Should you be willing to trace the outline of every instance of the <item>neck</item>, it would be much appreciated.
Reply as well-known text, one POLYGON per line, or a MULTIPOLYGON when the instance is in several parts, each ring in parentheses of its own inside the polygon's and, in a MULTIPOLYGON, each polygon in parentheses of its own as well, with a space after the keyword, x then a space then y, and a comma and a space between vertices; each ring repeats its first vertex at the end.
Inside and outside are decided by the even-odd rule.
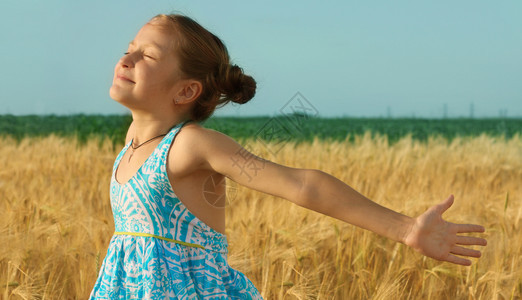
POLYGON ((152 138, 163 134, 167 134, 170 129, 178 124, 183 122, 188 119, 183 116, 175 116, 163 117, 163 118, 151 115, 146 115, 133 113, 133 132, 131 132, 133 139, 133 144, 140 144, 152 138))

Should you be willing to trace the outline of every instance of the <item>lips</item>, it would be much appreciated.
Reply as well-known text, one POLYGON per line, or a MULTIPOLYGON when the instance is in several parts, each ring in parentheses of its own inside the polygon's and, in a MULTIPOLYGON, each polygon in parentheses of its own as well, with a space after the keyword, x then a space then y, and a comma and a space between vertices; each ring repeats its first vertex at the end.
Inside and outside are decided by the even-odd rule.
POLYGON ((132 83, 136 83, 135 82, 126 76, 122 75, 123 74, 118 74, 117 77, 117 79, 124 80, 122 81, 127 81, 132 83))

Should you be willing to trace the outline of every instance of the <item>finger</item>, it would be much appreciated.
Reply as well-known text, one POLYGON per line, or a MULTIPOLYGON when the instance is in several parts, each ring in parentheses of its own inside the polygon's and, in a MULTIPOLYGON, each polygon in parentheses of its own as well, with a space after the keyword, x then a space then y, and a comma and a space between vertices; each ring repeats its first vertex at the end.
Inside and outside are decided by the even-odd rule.
POLYGON ((450 195, 446 200, 437 205, 437 210, 442 214, 448 209, 451 207, 454 201, 454 196, 452 195, 450 195))
POLYGON ((445 260, 452 263, 465 266, 469 266, 471 265, 471 261, 467 259, 466 259, 453 255, 449 254, 445 260))
POLYGON ((450 251, 453 254, 464 256, 475 257, 477 258, 481 256, 481 252, 476 250, 471 249, 458 246, 453 246, 450 251))
POLYGON ((476 245, 485 246, 487 245, 487 241, 485 239, 476 237, 461 236, 457 236, 457 239, 456 244, 463 245, 476 245))
POLYGON ((484 232, 485 230, 486 229, 482 226, 473 224, 456 224, 458 233, 463 233, 480 232, 484 232))

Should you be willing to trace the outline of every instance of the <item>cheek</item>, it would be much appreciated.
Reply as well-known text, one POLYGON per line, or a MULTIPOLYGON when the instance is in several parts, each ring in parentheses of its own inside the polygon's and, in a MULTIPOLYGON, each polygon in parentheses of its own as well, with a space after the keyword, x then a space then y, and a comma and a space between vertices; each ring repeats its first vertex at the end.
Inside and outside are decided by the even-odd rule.
POLYGON ((148 79, 145 81, 147 82, 147 86, 156 90, 159 90, 164 91, 170 89, 173 83, 173 80, 171 74, 169 74, 160 70, 155 70, 157 71, 152 71, 142 74, 143 77, 148 79))

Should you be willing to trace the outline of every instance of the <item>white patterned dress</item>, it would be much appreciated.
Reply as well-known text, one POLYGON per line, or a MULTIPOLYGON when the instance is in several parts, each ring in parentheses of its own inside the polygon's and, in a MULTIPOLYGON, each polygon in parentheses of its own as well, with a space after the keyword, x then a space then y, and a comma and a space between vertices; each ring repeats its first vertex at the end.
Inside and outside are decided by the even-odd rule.
POLYGON ((169 149, 176 135, 185 123, 180 123, 171 129, 137 172, 127 183, 121 184, 116 181, 115 174, 120 161, 132 141, 126 145, 115 160, 111 179, 110 196, 116 231, 109 244, 108 251, 89 299, 263 299, 249 279, 243 274, 231 268, 227 262, 227 241, 226 236, 214 230, 193 215, 176 196, 167 177, 166 164, 169 149))

